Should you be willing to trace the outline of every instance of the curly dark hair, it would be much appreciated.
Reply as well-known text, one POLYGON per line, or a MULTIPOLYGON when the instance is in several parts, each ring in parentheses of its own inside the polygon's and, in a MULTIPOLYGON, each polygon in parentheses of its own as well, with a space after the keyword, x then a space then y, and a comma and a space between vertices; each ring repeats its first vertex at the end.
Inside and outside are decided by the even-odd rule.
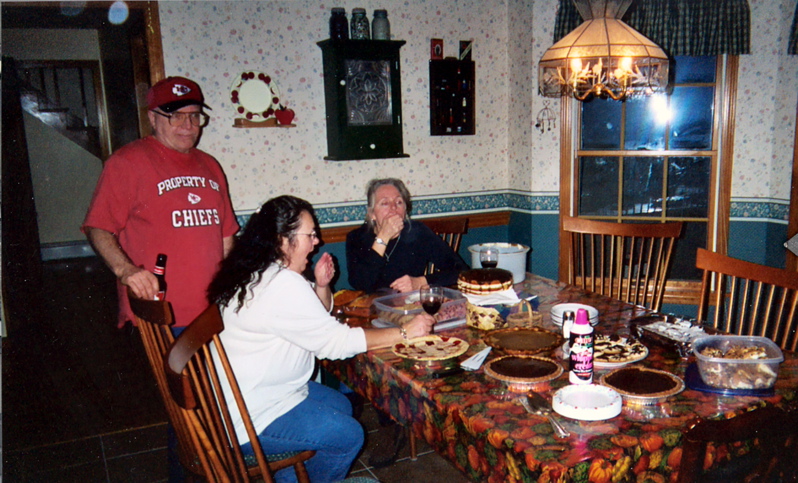
POLYGON ((234 247, 222 262, 219 270, 210 284, 207 292, 208 302, 227 305, 236 297, 238 310, 242 307, 250 290, 261 281, 263 273, 271 264, 282 261, 286 255, 281 248, 283 239, 287 237, 290 243, 294 243, 295 233, 300 224, 300 216, 303 211, 315 217, 312 205, 308 202, 296 197, 284 195, 272 199, 263 204, 259 210, 251 216, 243 231, 236 241, 234 247))

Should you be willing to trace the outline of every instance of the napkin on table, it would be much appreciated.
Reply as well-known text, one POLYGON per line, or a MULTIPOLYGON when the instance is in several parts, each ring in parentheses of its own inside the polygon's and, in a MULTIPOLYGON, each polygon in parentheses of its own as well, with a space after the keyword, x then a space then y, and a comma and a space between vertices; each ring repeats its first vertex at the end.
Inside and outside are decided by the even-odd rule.
POLYGON ((481 306, 503 304, 508 304, 513 305, 521 301, 518 296, 518 294, 511 288, 499 292, 495 292, 484 295, 474 295, 465 293, 463 294, 471 304, 481 306))
POLYGON ((464 361, 459 365, 464 369, 470 371, 475 371, 479 369, 484 362, 491 350, 491 347, 487 347, 464 361))

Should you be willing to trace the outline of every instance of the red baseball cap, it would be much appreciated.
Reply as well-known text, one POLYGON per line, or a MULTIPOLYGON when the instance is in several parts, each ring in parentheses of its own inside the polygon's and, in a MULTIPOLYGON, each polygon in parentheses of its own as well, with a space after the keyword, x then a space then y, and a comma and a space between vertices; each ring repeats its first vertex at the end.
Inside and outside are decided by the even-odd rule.
POLYGON ((210 107, 204 104, 204 97, 198 84, 191 80, 183 77, 168 77, 158 82, 150 88, 147 94, 148 109, 151 110, 158 108, 166 113, 170 113, 189 105, 199 105, 210 110, 210 107))

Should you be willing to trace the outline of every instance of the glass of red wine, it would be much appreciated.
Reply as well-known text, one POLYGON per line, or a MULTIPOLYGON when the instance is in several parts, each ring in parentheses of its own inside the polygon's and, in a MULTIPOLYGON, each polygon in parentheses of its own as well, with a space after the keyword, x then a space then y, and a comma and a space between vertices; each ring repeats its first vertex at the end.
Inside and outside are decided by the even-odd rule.
POLYGON ((423 285, 420 290, 420 301, 423 308, 428 314, 434 316, 439 310, 443 302, 443 292, 442 287, 423 285))
POLYGON ((482 268, 496 268, 498 264, 499 258, 499 252, 498 248, 490 246, 480 248, 480 261, 482 268))

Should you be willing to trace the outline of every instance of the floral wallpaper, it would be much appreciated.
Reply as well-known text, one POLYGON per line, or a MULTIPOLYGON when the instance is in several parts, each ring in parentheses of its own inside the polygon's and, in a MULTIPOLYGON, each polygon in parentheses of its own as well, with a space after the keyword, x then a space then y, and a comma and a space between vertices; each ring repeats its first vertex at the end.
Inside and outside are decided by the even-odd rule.
MULTIPOLYGON (((160 2, 160 14, 166 74, 187 76, 201 83, 214 118, 206 129, 199 146, 218 158, 228 174, 235 209, 242 213, 250 212, 264 200, 286 192, 330 208, 330 223, 346 221, 351 215, 345 207, 363 204, 365 183, 373 177, 396 176, 405 180, 413 196, 438 201, 429 211, 448 211, 453 206, 472 206, 468 199, 441 205, 448 195, 460 193, 462 198, 487 194, 493 199, 506 199, 513 209, 532 212, 543 206, 556 212, 559 183, 559 101, 537 96, 537 62, 551 42, 557 0, 411 0, 392 2, 365 0, 354 4, 299 0, 278 1, 160 2), (400 51, 404 123, 404 150, 409 158, 335 162, 324 161, 327 152, 321 52, 316 43, 327 38, 330 7, 366 8, 370 19, 375 8, 387 8, 392 38, 408 42, 400 51), (429 39, 443 38, 445 55, 458 55, 458 40, 473 39, 476 68, 476 136, 429 136, 429 39), (235 78, 245 70, 263 71, 272 77, 279 87, 285 104, 296 111, 295 129, 234 129, 230 89, 235 78), (536 115, 548 106, 557 118, 554 130, 542 132, 535 129, 536 115), (335 214, 348 213, 335 220, 335 214)), ((762 200, 768 213, 783 213, 772 206, 785 204, 789 194, 798 89, 798 56, 786 56, 786 44, 795 0, 749 0, 752 16, 752 55, 741 56, 735 138, 735 161, 732 197, 742 206, 734 216, 748 216, 752 203, 762 200)))
POLYGON ((307 0, 275 2, 161 2, 160 7, 166 74, 190 76, 201 84, 214 116, 199 146, 218 158, 227 172, 236 210, 251 210, 270 197, 288 192, 316 203, 362 201, 367 180, 390 175, 404 178, 414 196, 503 189, 507 188, 507 114, 509 102, 507 84, 507 4, 502 1, 436 1, 380 2, 364 1, 353 4, 330 4, 307 0), (404 123, 404 149, 410 158, 336 162, 323 161, 327 149, 321 52, 316 43, 329 37, 328 15, 332 6, 366 8, 370 19, 375 8, 387 8, 393 39, 407 41, 401 52, 401 67, 404 123), (429 101, 428 67, 430 38, 444 38, 444 55, 458 55, 459 40, 474 39, 473 57, 476 63, 477 135, 429 137, 429 101), (233 129, 233 109, 229 94, 234 78, 245 69, 267 72, 279 86, 286 104, 296 111, 295 129, 233 129))
POLYGON ((741 56, 737 100, 734 169, 732 188, 732 198, 769 198, 785 200, 789 198, 796 116, 796 105, 798 93, 798 56, 787 56, 787 41, 795 7, 795 0, 749 0, 751 11, 751 55, 741 56))

